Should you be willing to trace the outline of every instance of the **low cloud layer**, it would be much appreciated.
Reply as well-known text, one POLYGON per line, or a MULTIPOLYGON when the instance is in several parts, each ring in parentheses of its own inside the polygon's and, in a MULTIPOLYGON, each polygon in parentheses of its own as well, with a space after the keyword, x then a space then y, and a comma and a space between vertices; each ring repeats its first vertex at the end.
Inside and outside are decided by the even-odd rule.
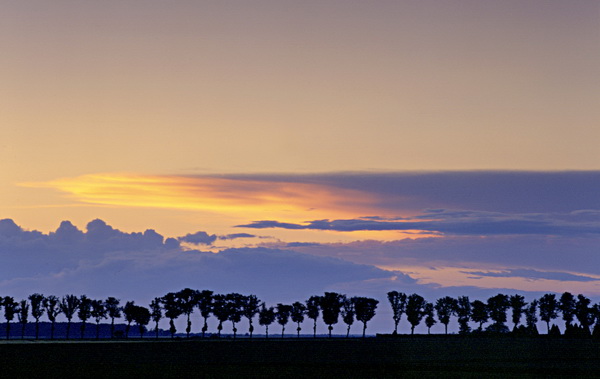
POLYGON ((572 235, 600 235, 600 210, 584 210, 563 214, 555 213, 509 214, 504 213, 461 210, 452 210, 438 209, 428 211, 418 216, 407 218, 384 219, 380 217, 368 217, 355 219, 333 220, 313 220, 303 224, 282 222, 273 220, 255 221, 249 224, 240 225, 236 227, 260 229, 275 228, 295 230, 314 230, 343 232, 366 231, 408 231, 415 230, 427 232, 456 235, 572 235))
MULTIPOLYGON (((140 233, 126 233, 113 228, 101 220, 94 220, 87 225, 86 231, 81 231, 65 220, 55 232, 45 234, 40 232, 23 230, 11 220, 0 220, 0 255, 2 259, 0 289, 2 293, 22 297, 35 291, 60 295, 67 293, 84 293, 96 297, 117 296, 148 301, 153 297, 185 287, 208 288, 220 292, 252 292, 272 301, 297 300, 343 284, 360 291, 362 281, 392 281, 396 283, 415 284, 414 280, 402 273, 383 270, 367 264, 359 264, 332 257, 323 257, 286 250, 271 249, 262 247, 224 250, 218 253, 184 249, 178 241, 203 244, 215 242, 217 236, 199 232, 175 239, 167 239, 151 230, 140 233)), ((226 238, 243 238, 249 235, 234 235, 226 238)))
POLYGON ((465 274, 471 275, 476 278, 487 277, 491 277, 514 278, 518 277, 533 280, 548 280, 571 281, 587 282, 600 281, 600 277, 593 277, 582 275, 578 275, 562 272, 550 272, 527 269, 509 269, 511 270, 493 271, 464 271, 465 274))

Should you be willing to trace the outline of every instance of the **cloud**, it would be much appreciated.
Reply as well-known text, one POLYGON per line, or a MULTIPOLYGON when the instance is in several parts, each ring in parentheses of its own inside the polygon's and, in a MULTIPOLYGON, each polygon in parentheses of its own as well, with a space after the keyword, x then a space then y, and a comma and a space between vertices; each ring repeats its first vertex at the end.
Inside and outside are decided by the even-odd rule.
POLYGON ((233 233, 235 234, 230 234, 224 235, 217 237, 221 240, 232 240, 242 238, 256 238, 257 236, 252 234, 244 233, 233 233))
MULTIPOLYGON (((272 301, 302 300, 306 297, 343 284, 356 288, 371 280, 389 280, 393 277, 400 283, 415 283, 414 279, 400 272, 391 272, 366 264, 359 264, 332 257, 323 257, 286 250, 261 247, 223 250, 217 253, 183 249, 175 239, 166 239, 150 229, 142 233, 126 233, 112 227, 101 220, 93 220, 87 226, 86 231, 81 231, 65 220, 56 231, 46 234, 35 231, 25 231, 11 220, 0 220, 0 257, 3 263, 0 267, 0 292, 23 298, 34 292, 61 295, 65 293, 84 293, 94 297, 117 296, 146 302, 156 296, 185 287, 206 288, 221 292, 250 292, 272 301)), ((200 231, 182 238, 191 241, 214 241, 216 236, 200 231)))
POLYGON ((251 178, 256 181, 318 184, 365 194, 377 200, 372 206, 379 211, 372 214, 376 215, 394 213, 401 215, 408 211, 419 212, 429 208, 463 209, 507 213, 567 213, 588 209, 600 210, 600 171, 557 171, 553 172, 533 171, 448 171, 446 172, 404 172, 370 173, 359 172, 292 175, 229 175, 228 178, 241 180, 251 178))
MULTIPOLYGON (((291 228, 301 220, 336 219, 355 219, 362 216, 372 216, 371 221, 379 221, 378 217, 388 218, 414 216, 423 213, 425 209, 464 210, 520 215, 535 214, 569 214, 573 212, 600 211, 600 171, 562 172, 459 171, 453 172, 334 173, 312 174, 274 174, 199 176, 159 176, 120 174, 101 174, 59 179, 43 183, 22 183, 23 186, 57 189, 79 204, 180 209, 208 212, 235 217, 246 214, 249 220, 277 220, 291 228)), ((530 222, 521 226, 533 229, 537 226, 530 222)), ((496 223, 487 228, 499 227, 510 228, 496 223)))
POLYGON ((364 231, 407 231, 416 230, 428 232, 458 235, 512 235, 531 234, 554 235, 575 235, 600 234, 600 211, 594 210, 577 211, 565 214, 548 213, 544 214, 508 214, 496 212, 488 212, 464 210, 450 210, 438 209, 427 211, 423 214, 408 218, 401 218, 385 219, 381 217, 375 217, 337 220, 314 220, 302 224, 281 222, 272 220, 255 221, 249 224, 237 225, 237 227, 260 229, 271 228, 276 228, 296 230, 315 230, 345 232, 364 231))
POLYGON ((295 247, 318 247, 322 245, 320 243, 302 242, 291 242, 286 244, 286 247, 294 248, 295 247))
POLYGON ((186 242, 194 244, 198 244, 211 245, 216 241, 218 235, 210 235, 202 230, 198 232, 181 237, 178 238, 179 241, 186 242))
MULTIPOLYGON (((468 268, 473 269, 533 269, 538 271, 576 273, 586 276, 600 276, 600 257, 598 253, 600 237, 578 236, 508 235, 476 236, 459 235, 453 236, 407 239, 392 241, 365 240, 346 243, 330 243, 299 245, 294 245, 293 250, 320 256, 329 256, 342 257, 346 260, 358 263, 375 265, 389 269, 405 267, 423 267, 429 269, 433 267, 456 267, 464 271, 468 268)), ((285 243, 271 243, 265 245, 280 248, 287 248, 285 243)))
POLYGON ((596 281, 600 281, 600 278, 582 275, 579 275, 562 272, 548 272, 529 269, 509 269, 511 270, 493 271, 463 271, 464 273, 479 277, 505 277, 503 278, 519 277, 534 280, 547 280, 570 281, 587 282, 596 281))

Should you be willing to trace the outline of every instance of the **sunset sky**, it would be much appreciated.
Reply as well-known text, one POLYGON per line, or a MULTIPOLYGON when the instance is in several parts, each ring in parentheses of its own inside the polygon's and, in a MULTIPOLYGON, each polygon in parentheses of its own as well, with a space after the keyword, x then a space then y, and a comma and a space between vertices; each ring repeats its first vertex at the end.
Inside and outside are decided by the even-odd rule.
MULTIPOLYGON (((594 0, 310 1, 82 1, 0 0, 0 231, 0 293, 20 297, 35 292, 130 298, 144 304, 152 298, 184 287, 253 293, 270 302, 290 302, 329 290, 380 298, 383 316, 386 291, 418 292, 432 301, 435 297, 465 295, 483 299, 498 292, 524 294, 530 299, 548 291, 582 293, 600 301, 600 2, 594 0)), ((392 324, 383 319, 377 326, 383 330, 392 324)))

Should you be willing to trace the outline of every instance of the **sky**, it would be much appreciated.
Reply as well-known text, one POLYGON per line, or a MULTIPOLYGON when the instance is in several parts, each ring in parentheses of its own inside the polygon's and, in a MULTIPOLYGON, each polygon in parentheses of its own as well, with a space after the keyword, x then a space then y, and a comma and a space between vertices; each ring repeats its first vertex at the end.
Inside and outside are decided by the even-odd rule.
MULTIPOLYGON (((431 301, 446 295, 485 298, 499 292, 525 294, 530 300, 544 292, 572 291, 600 300, 600 151, 600 3, 593 0, 468 1, 144 1, 4 1, 0 1, 0 220, 1 292, 19 297, 37 292, 60 294, 85 291, 89 296, 116 296, 146 304, 154 297, 186 287, 227 292, 253 292, 270 303, 291 302, 327 291, 379 298, 382 317, 389 313, 384 293, 391 290, 421 293, 431 301)), ((382 318, 374 332, 394 326, 382 318)))

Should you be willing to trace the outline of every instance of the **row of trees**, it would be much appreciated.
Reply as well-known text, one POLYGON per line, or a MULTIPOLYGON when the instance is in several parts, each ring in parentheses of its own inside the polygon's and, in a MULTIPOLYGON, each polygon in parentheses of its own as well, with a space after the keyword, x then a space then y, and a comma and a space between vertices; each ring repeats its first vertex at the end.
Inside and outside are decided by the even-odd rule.
POLYGON ((404 313, 411 326, 411 335, 423 319, 429 331, 438 321, 444 325, 446 335, 450 321, 453 316, 457 318, 460 333, 465 334, 471 332, 469 321, 478 324, 477 331, 482 331, 484 324, 491 320, 493 323, 486 328, 487 331, 502 333, 510 331, 506 325, 508 309, 512 310, 511 319, 513 326, 513 331, 532 334, 537 334, 538 315, 540 320, 546 323, 548 333, 552 332, 549 324, 561 314, 565 324, 565 330, 580 329, 583 333, 590 334, 590 327, 595 323, 600 325, 600 304, 591 305, 591 300, 580 294, 576 296, 568 292, 564 292, 557 300, 556 294, 545 294, 539 299, 535 299, 528 303, 523 296, 517 294, 509 296, 504 294, 499 294, 491 297, 485 302, 477 300, 471 302, 467 296, 462 296, 457 298, 447 297, 437 299, 435 303, 429 303, 424 298, 417 294, 408 295, 397 291, 390 291, 387 296, 392 308, 394 324, 394 334, 396 334, 399 323, 404 313), (526 325, 520 325, 524 315, 526 325), (580 325, 572 324, 576 317, 580 325))
POLYGON ((81 322, 80 327, 80 338, 84 337, 87 323, 91 318, 96 324, 96 338, 99 338, 100 322, 105 319, 111 319, 111 336, 115 336, 115 319, 123 317, 126 322, 125 337, 128 338, 132 323, 137 324, 142 339, 148 323, 153 320, 157 339, 159 335, 159 322, 164 318, 169 319, 169 329, 172 339, 176 332, 175 319, 183 315, 187 318, 186 334, 189 339, 192 328, 192 314, 197 308, 203 320, 202 338, 208 330, 208 320, 211 315, 218 319, 217 335, 220 337, 224 322, 232 322, 233 338, 237 336, 237 324, 244 318, 248 319, 250 339, 254 331, 253 319, 257 316, 259 324, 264 327, 268 339, 268 327, 276 321, 281 327, 281 336, 284 337, 285 329, 290 320, 297 324, 297 336, 300 337, 301 323, 307 318, 314 320, 313 334, 316 338, 317 320, 320 314, 328 328, 330 337, 335 324, 341 316, 347 325, 347 337, 354 319, 363 323, 363 337, 365 336, 367 324, 374 316, 379 300, 363 297, 355 297, 349 298, 342 294, 327 292, 322 296, 312 296, 305 303, 281 304, 269 307, 254 295, 243 295, 238 293, 216 294, 208 290, 200 291, 187 288, 177 292, 172 292, 152 300, 148 308, 136 305, 133 301, 128 301, 124 306, 120 306, 120 300, 113 297, 103 300, 91 299, 86 296, 65 295, 61 298, 54 296, 45 296, 37 293, 29 296, 28 300, 15 301, 11 296, 0 298, 0 306, 4 307, 4 314, 6 321, 6 339, 10 334, 10 326, 16 315, 22 327, 21 338, 24 338, 26 325, 30 314, 35 319, 36 331, 35 339, 39 339, 39 321, 45 313, 51 324, 51 339, 54 339, 55 324, 58 315, 62 313, 67 320, 66 336, 69 340, 72 320, 76 315, 81 322))
MULTIPOLYGON (((321 296, 312 296, 306 301, 268 306, 254 295, 243 295, 238 293, 216 294, 208 290, 199 291, 187 288, 180 291, 168 293, 164 296, 153 299, 148 307, 140 306, 129 300, 122 307, 118 298, 110 297, 105 300, 91 299, 86 296, 65 295, 61 298, 36 293, 19 302, 8 296, 0 299, 6 321, 6 338, 9 338, 11 324, 16 316, 22 328, 21 335, 24 339, 26 325, 30 314, 35 320, 36 339, 39 338, 39 321, 45 313, 51 324, 51 338, 54 338, 56 317, 62 313, 67 320, 66 338, 70 339, 71 320, 76 316, 80 319, 80 335, 83 339, 89 319, 95 321, 97 339, 101 320, 111 319, 111 336, 115 336, 115 319, 124 318, 126 322, 125 337, 128 338, 132 322, 137 325, 142 339, 148 324, 153 320, 157 339, 159 335, 159 323, 164 317, 169 320, 171 338, 176 334, 175 320, 181 316, 186 318, 186 334, 188 338, 192 330, 192 315, 197 309, 202 319, 202 338, 208 331, 208 320, 212 315, 218 320, 217 335, 220 337, 224 322, 231 322, 234 339, 237 335, 237 326, 243 318, 248 319, 250 339, 254 331, 253 321, 258 316, 258 323, 265 328, 265 333, 268 339, 269 326, 276 321, 281 327, 282 338, 289 320, 297 324, 296 330, 298 338, 305 318, 313 320, 313 336, 316 337, 317 319, 321 316, 328 329, 329 338, 340 317, 347 326, 346 333, 347 337, 355 320, 362 323, 362 335, 365 336, 368 322, 375 316, 378 300, 366 297, 350 297, 333 292, 326 292, 321 296)), ((485 302, 478 300, 471 301, 466 295, 456 298, 446 296, 431 303, 419 295, 390 291, 387 296, 392 309, 394 328, 393 334, 397 334, 400 321, 405 314, 410 326, 412 335, 423 319, 429 331, 438 322, 444 325, 446 334, 452 317, 456 317, 462 334, 471 332, 470 321, 478 325, 477 331, 482 331, 485 323, 493 321, 485 330, 495 332, 508 332, 507 322, 507 310, 512 309, 513 330, 536 334, 538 318, 546 323, 550 334, 550 323, 561 314, 567 329, 574 327, 573 322, 576 317, 579 322, 578 328, 589 334, 591 325, 600 322, 600 304, 591 305, 591 300, 582 295, 575 296, 568 292, 563 293, 558 300, 555 294, 545 294, 540 298, 527 303, 523 296, 499 294, 491 297, 485 302), (526 325, 520 325, 524 315, 526 325)))

